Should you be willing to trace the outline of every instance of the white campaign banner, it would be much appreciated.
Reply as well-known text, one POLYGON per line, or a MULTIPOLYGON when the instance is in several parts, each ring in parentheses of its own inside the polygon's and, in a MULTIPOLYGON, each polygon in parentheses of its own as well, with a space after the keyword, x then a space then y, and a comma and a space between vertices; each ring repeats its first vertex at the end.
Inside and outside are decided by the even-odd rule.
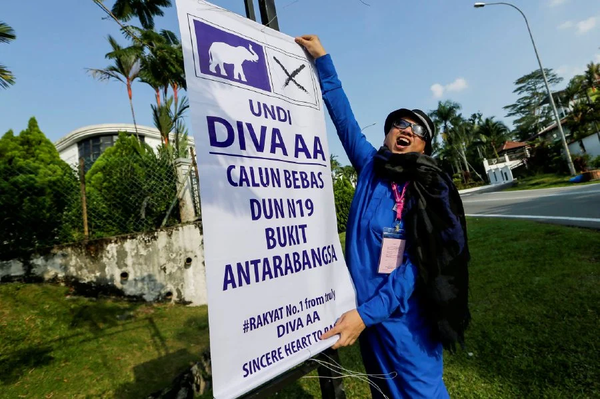
POLYGON ((355 307, 355 293, 345 263, 337 232, 328 147, 323 109, 318 80, 312 63, 292 38, 209 3, 195 0, 177 0, 191 113, 191 124, 196 144, 200 179, 209 311, 210 337, 214 397, 219 398, 237 397, 264 383, 330 346, 338 338, 320 342, 320 335, 332 327, 342 313, 355 307))

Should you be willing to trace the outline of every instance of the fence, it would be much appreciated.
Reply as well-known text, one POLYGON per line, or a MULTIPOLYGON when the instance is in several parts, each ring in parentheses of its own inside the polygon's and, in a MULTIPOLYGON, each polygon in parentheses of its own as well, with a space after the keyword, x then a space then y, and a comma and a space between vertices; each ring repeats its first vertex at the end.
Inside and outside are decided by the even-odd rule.
POLYGON ((124 234, 149 231, 182 223, 182 204, 187 201, 192 208, 192 218, 200 218, 195 167, 182 168, 181 163, 152 156, 116 157, 100 158, 93 164, 85 163, 82 158, 77 165, 55 164, 42 167, 36 163, 0 164, 0 259, 9 259, 44 247, 124 234))

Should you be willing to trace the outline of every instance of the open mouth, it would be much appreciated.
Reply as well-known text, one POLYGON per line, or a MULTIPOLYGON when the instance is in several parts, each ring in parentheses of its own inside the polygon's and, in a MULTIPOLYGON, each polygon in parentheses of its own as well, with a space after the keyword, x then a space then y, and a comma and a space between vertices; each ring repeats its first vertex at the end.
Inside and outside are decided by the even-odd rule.
POLYGON ((409 146, 411 143, 410 139, 407 138, 402 136, 398 136, 396 140, 396 144, 399 148, 403 149, 409 146))

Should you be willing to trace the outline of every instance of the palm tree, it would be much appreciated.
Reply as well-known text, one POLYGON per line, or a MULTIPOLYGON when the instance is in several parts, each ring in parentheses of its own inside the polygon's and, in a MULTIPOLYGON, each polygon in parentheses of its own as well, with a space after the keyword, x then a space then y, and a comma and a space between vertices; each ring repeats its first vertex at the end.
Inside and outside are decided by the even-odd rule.
POLYGON ((505 142, 509 137, 510 133, 508 128, 503 122, 494 120, 494 117, 489 117, 484 119, 478 129, 478 134, 485 138, 484 142, 490 143, 494 154, 496 158, 500 158, 499 157, 497 150, 500 144, 505 142))
MULTIPOLYGON (((164 13, 161 7, 170 7, 172 4, 170 0, 116 0, 111 11, 114 16, 121 21, 126 22, 135 17, 138 18, 143 28, 148 29, 154 29, 154 16, 163 16, 164 13)), ((100 0, 94 0, 97 2, 100 0)))
POLYGON ((588 64, 587 69, 583 75, 577 75, 572 78, 564 92, 564 96, 569 103, 573 101, 572 111, 568 117, 567 124, 572 132, 574 138, 583 138, 588 134, 589 130, 588 125, 591 124, 600 140, 600 129, 598 125, 597 120, 594 116, 597 106, 598 96, 592 99, 590 95, 590 91, 594 92, 600 84, 600 64, 596 64, 592 63, 588 64), (586 101, 585 105, 581 100, 585 97, 586 101))
MULTIPOLYGON (((13 74, 5 66, 0 64, 0 88, 7 88, 15 83, 15 79, 13 74)), ((8 25, 6 23, 0 22, 0 43, 8 43, 11 41, 17 39, 13 29, 8 25)))
MULTIPOLYGON (((159 83, 163 91, 163 100, 166 100, 168 87, 171 87, 173 92, 174 104, 178 105, 178 92, 179 88, 186 88, 183 55, 181 44, 173 32, 167 30, 163 30, 159 33, 152 30, 144 30, 137 28, 133 28, 143 45, 148 52, 144 57, 143 64, 143 68, 153 75, 153 79, 155 83, 159 83)), ((132 35, 125 31, 126 36, 132 35)))
POLYGON ((467 149, 473 141, 480 139, 481 136, 478 131, 478 126, 464 119, 461 114, 459 115, 451 121, 452 126, 446 135, 448 143, 452 148, 453 146, 464 163, 465 169, 469 174, 472 170, 482 181, 483 179, 475 169, 468 161, 466 155, 467 149))
MULTIPOLYGON (((443 102, 439 100, 437 109, 430 112, 431 117, 438 127, 441 127, 443 136, 448 134, 449 129, 453 121, 455 121, 458 115, 458 111, 461 109, 461 105, 459 103, 447 100, 443 102)), ((435 140, 435 137, 432 139, 435 140)))
POLYGON ((165 148, 170 146, 169 134, 174 133, 174 148, 177 156, 180 157, 187 151, 187 130, 183 122, 183 116, 185 112, 189 107, 189 103, 184 96, 180 104, 173 107, 173 98, 169 97, 160 105, 155 106, 151 104, 154 124, 161 136, 165 148))
POLYGON ((147 59, 147 57, 144 57, 141 63, 141 67, 139 76, 139 80, 143 83, 145 83, 151 87, 154 91, 156 100, 157 107, 161 107, 161 101, 160 94, 161 90, 164 86, 159 77, 158 78, 159 74, 157 70, 159 66, 147 59))
POLYGON ((129 100, 131 109, 134 126, 137 134, 137 127, 132 99, 132 83, 138 78, 140 71, 141 59, 140 48, 134 46, 126 48, 121 47, 112 36, 108 35, 108 39, 113 51, 106 54, 106 58, 113 60, 114 64, 104 69, 97 69, 87 68, 88 72, 96 79, 101 81, 110 80, 116 80, 126 85, 129 100))
POLYGON ((158 97, 161 90, 163 94, 163 101, 166 101, 169 87, 173 90, 174 105, 178 105, 178 92, 180 88, 186 89, 186 85, 184 68, 182 46, 175 34, 167 30, 163 30, 159 33, 153 30, 143 29, 132 26, 127 26, 122 29, 123 34, 134 42, 133 46, 141 46, 143 54, 141 80, 151 86, 157 95, 157 106, 161 102, 158 97))
POLYGON ((585 87, 595 92, 596 88, 600 85, 600 63, 596 64, 592 62, 587 65, 587 68, 584 74, 584 79, 585 87))

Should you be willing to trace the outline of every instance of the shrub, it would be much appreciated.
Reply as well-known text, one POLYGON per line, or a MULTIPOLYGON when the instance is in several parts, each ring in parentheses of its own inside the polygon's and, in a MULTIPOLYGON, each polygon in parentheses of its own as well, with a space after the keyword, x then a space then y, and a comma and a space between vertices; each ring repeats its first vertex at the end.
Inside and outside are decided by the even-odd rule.
POLYGON ((572 158, 573 163, 575 168, 578 172, 584 172, 588 170, 588 166, 591 162, 591 156, 588 154, 583 154, 581 155, 577 155, 573 157, 572 158))
POLYGON ((0 259, 19 257, 33 250, 73 240, 81 223, 81 218, 72 219, 71 209, 79 205, 79 184, 75 170, 71 169, 60 157, 54 145, 48 140, 40 129, 35 118, 31 118, 26 129, 16 136, 9 130, 0 140, 0 259))
POLYGON ((597 156, 590 161, 590 165, 594 168, 600 168, 600 155, 598 156, 597 156))
POLYGON ((354 188, 348 179, 341 177, 334 184, 334 194, 336 211, 338 232, 342 233, 346 231, 346 227, 350 211, 350 208, 355 189, 354 188))
MULTIPOLYGON (((101 237, 149 230, 160 227, 177 194, 175 169, 170 156, 157 156, 149 146, 139 142, 135 136, 121 132, 117 141, 113 147, 107 149, 96 161, 86 175, 86 194, 88 203, 89 225, 94 237, 101 237)), ((179 218, 178 206, 173 206, 170 217, 171 222, 177 222, 179 218)))

